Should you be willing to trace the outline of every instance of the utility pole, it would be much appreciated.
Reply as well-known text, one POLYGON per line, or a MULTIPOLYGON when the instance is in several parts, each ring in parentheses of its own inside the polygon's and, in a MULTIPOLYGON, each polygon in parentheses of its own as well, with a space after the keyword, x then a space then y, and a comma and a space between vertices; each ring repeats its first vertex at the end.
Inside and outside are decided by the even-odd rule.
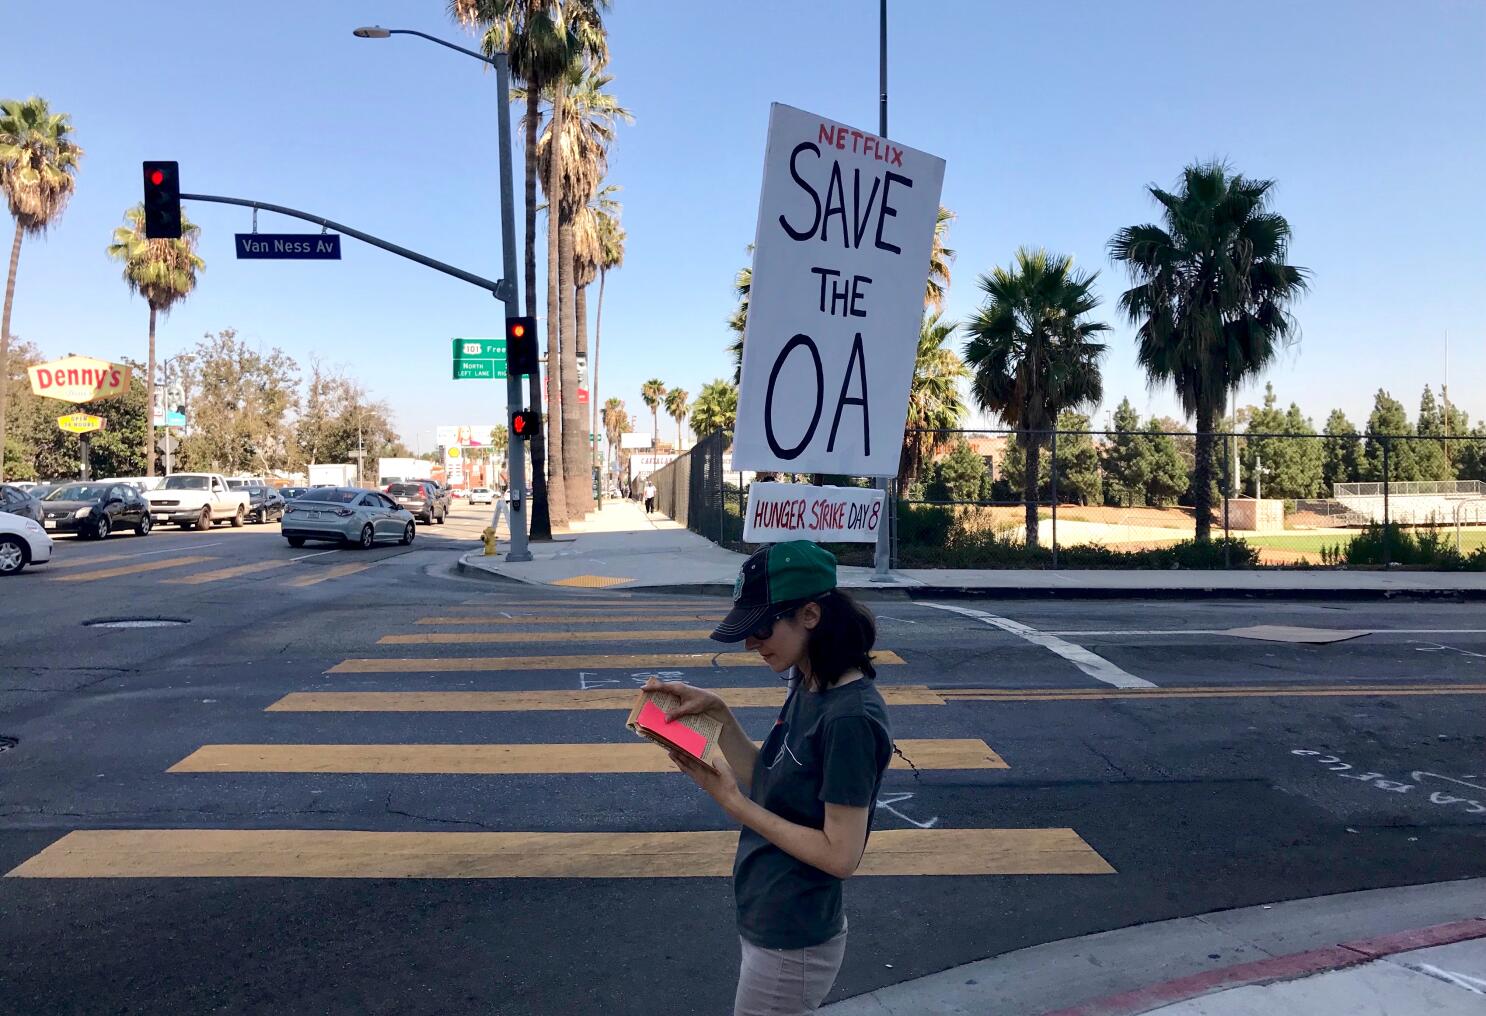
MULTIPOLYGON (((890 570, 891 550, 891 522, 894 506, 890 501, 892 494, 892 479, 888 477, 879 477, 876 484, 883 493, 883 509, 881 513, 874 556, 874 572, 871 582, 891 582, 890 570)), ((879 0, 879 135, 885 139, 888 134, 887 34, 887 0, 879 0)))

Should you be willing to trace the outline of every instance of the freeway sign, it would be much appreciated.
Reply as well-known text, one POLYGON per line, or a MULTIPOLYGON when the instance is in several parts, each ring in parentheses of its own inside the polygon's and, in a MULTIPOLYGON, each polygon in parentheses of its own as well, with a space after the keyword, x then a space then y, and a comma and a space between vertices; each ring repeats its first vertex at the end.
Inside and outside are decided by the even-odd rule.
POLYGON ((453 360, 453 379, 507 379, 506 339, 484 339, 454 338, 452 342, 453 360))
POLYGON ((341 255, 339 234, 287 234, 251 233, 247 234, 236 234, 236 257, 240 259, 340 260, 341 255))

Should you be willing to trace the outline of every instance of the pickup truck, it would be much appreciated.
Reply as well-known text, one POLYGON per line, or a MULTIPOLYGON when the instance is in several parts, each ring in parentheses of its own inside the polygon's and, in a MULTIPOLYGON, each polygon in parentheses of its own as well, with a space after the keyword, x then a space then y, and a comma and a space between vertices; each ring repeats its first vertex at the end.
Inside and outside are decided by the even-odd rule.
POLYGON ((249 493, 244 490, 232 490, 222 475, 209 473, 178 473, 166 477, 159 487, 144 493, 155 524, 175 523, 184 528, 210 529, 214 523, 228 521, 235 527, 242 527, 251 508, 249 493))

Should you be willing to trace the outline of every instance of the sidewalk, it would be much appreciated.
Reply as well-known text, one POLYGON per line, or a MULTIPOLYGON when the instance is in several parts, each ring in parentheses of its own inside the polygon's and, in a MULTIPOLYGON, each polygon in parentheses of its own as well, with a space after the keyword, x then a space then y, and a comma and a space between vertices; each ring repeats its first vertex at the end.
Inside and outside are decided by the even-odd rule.
POLYGON ((955 968, 825 1006, 821 1012, 835 1016, 1131 1016, 1150 1013, 1164 1016, 1411 1016, 1416 1013, 1464 1016, 1486 1012, 1486 878, 1290 901, 1134 927, 1030 948, 955 968))
MULTIPOLYGON (((870 567, 841 567, 840 583, 866 598, 915 596, 1082 597, 1089 598, 1150 597, 1209 598, 1219 597, 1336 598, 1438 597, 1486 599, 1486 573, 1300 570, 1217 571, 894 569, 887 582, 875 582, 870 567)), ((506 563, 502 554, 486 557, 478 549, 462 556, 459 568, 468 573, 531 583, 576 588, 642 589, 655 593, 730 595, 744 555, 727 551, 660 514, 645 515, 642 505, 632 501, 606 499, 602 508, 550 543, 532 543, 532 562, 506 563)))

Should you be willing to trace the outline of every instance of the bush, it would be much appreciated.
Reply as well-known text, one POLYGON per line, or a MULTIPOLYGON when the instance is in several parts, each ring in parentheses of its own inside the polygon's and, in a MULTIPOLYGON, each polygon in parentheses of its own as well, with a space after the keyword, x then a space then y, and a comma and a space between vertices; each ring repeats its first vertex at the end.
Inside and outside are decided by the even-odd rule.
MULTIPOLYGON (((1189 569, 1253 568, 1258 565, 1259 551, 1241 540, 1231 539, 1200 543, 1191 539, 1171 546, 1133 551, 1119 551, 1097 544, 1083 544, 1060 547, 1058 565, 1063 568, 1160 570, 1189 569)), ((1052 549, 1042 546, 1028 547, 1019 537, 988 531, 971 532, 955 525, 943 540, 915 542, 900 538, 899 550, 900 564, 906 567, 989 568, 1052 568, 1052 549)))
POLYGON ((1359 566, 1394 564, 1449 571, 1467 570, 1486 571, 1486 547, 1476 547, 1468 555, 1458 551, 1448 530, 1432 525, 1413 531, 1408 530, 1395 523, 1386 524, 1371 523, 1347 544, 1322 552, 1323 562, 1359 566))

